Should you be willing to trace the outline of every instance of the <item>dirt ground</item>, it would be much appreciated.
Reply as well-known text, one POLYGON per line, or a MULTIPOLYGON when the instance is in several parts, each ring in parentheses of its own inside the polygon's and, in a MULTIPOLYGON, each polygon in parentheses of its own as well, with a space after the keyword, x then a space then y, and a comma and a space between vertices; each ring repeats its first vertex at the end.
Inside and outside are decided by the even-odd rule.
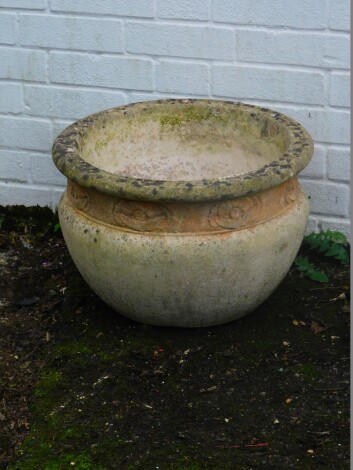
POLYGON ((23 207, 0 208, 0 469, 36 470, 41 469, 195 470, 260 469, 349 469, 349 365, 350 361, 349 324, 349 268, 325 257, 314 260, 328 273, 330 283, 322 284, 309 280, 292 269, 272 296, 254 312, 238 321, 217 327, 198 329, 157 328, 132 322, 112 311, 87 286, 72 263, 60 232, 54 233, 55 217, 49 210, 23 207))

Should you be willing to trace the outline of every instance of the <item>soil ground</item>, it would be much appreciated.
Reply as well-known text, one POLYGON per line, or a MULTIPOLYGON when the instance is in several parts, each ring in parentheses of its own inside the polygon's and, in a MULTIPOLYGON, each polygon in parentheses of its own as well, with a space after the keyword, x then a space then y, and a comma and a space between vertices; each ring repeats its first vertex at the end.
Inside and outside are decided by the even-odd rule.
POLYGON ((349 469, 349 269, 328 258, 314 259, 331 279, 325 285, 312 281, 292 269, 272 296, 254 312, 240 320, 217 327, 197 329, 158 328, 132 322, 112 311, 85 284, 72 262, 60 233, 54 234, 55 217, 48 209, 14 207, 1 209, 0 254, 0 364, 0 469, 36 470, 41 469, 195 470, 212 469, 349 469))

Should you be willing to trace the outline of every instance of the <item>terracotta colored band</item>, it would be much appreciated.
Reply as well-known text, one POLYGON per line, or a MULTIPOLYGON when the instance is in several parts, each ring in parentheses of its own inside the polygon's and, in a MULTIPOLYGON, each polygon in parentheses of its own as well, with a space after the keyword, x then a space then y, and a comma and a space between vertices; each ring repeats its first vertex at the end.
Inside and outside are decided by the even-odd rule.
POLYGON ((288 208, 298 197, 301 190, 297 178, 293 178, 277 186, 252 195, 222 202, 178 203, 143 202, 120 199, 91 189, 87 189, 69 180, 67 193, 73 207, 80 212, 92 218, 118 228, 135 232, 180 233, 221 232, 238 230, 251 227, 275 217, 288 208))

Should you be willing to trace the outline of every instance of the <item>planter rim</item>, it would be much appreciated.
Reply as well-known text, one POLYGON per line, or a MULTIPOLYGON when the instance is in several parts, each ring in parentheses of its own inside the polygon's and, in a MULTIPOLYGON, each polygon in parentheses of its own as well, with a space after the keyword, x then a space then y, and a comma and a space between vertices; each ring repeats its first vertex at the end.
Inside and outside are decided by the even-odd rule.
POLYGON ((74 122, 58 135, 53 144, 52 154, 55 165, 66 177, 84 187, 93 189, 114 196, 134 200, 146 201, 183 202, 215 201, 231 199, 253 194, 278 185, 294 177, 304 169, 311 159, 313 152, 313 142, 308 132, 301 124, 289 117, 276 111, 266 108, 234 101, 226 101, 207 99, 163 99, 152 101, 134 103, 113 108, 96 113, 74 122), (185 181, 157 180, 129 177, 108 172, 89 163, 80 156, 79 143, 86 131, 96 122, 112 113, 124 113, 130 108, 138 106, 143 110, 170 103, 184 103, 196 105, 200 103, 212 106, 236 107, 245 112, 266 115, 266 119, 272 120, 285 128, 289 144, 280 157, 256 170, 228 177, 213 178, 185 181))

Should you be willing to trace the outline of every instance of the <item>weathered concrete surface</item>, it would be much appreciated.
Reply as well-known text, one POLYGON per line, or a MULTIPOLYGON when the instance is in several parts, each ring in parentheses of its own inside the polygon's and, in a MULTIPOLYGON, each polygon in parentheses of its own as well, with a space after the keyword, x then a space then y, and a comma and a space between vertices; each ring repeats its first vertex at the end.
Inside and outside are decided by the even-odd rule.
POLYGON ((64 195, 60 205, 59 213, 62 229, 70 254, 85 280, 102 299, 120 313, 132 319, 149 324, 160 325, 197 327, 219 324, 236 319, 252 311, 267 298, 285 276, 299 248, 304 234, 309 210, 306 198, 302 192, 294 205, 276 218, 252 228, 226 232, 220 235, 188 235, 136 233, 118 230, 114 227, 97 222, 82 215, 73 208, 64 195))
POLYGON ((132 319, 149 324, 194 327, 216 325, 236 319, 252 311, 269 296, 286 274, 298 250, 305 231, 309 210, 307 200, 298 183, 296 175, 309 163, 313 150, 311 138, 300 124, 285 116, 264 108, 228 102, 203 100, 164 100, 115 108, 86 118, 65 129, 53 145, 53 157, 57 166, 68 178, 68 188, 60 203, 59 212, 62 230, 70 253, 82 275, 97 294, 117 311, 132 319))

